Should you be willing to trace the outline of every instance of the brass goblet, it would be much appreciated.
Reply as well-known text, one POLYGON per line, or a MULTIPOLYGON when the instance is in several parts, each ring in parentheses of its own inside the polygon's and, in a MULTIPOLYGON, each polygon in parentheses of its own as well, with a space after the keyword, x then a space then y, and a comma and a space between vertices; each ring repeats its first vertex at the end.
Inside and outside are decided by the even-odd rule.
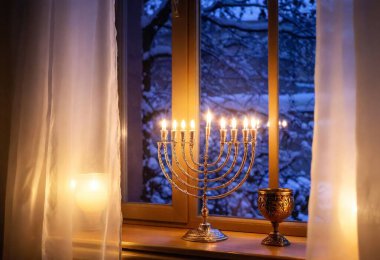
POLYGON ((281 247, 290 245, 290 243, 284 236, 280 234, 278 229, 281 222, 288 217, 289 217, 294 207, 293 191, 291 189, 283 188, 267 188, 263 189, 259 189, 258 194, 258 207, 261 213, 267 220, 271 221, 273 227, 273 231, 262 241, 262 245, 277 246, 281 247))

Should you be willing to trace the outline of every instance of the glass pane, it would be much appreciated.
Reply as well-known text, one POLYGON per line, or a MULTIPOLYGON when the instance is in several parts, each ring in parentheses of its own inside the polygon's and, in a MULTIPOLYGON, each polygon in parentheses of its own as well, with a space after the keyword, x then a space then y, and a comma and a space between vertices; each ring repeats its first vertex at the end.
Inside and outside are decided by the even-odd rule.
POLYGON ((171 119, 171 46, 172 30, 170 1, 162 0, 134 0, 124 2, 129 6, 127 28, 130 32, 135 31, 134 35, 127 34, 127 48, 135 48, 128 57, 127 66, 127 93, 130 97, 126 103, 129 116, 137 115, 137 121, 127 121, 127 153, 125 157, 127 174, 127 187, 128 195, 127 201, 166 204, 171 203, 171 186, 164 176, 160 168, 157 157, 157 142, 160 138, 159 123, 162 118, 171 119), (140 92, 140 100, 138 96, 132 93, 136 90, 140 92), (140 79, 136 82, 130 83, 134 78, 140 79), (138 102, 139 106, 133 107, 132 104, 138 102), (140 24, 140 28, 136 28, 136 24, 140 24), (131 21, 135 17, 136 21, 131 21), (135 137, 140 135, 140 139, 135 137))
POLYGON ((282 0, 279 3, 279 45, 280 67, 280 121, 287 120, 287 127, 280 127, 280 186, 293 189, 295 201, 295 208, 289 220, 298 221, 307 221, 308 217, 308 204, 310 189, 311 154, 314 122, 314 75, 316 32, 316 1, 312 0, 302 0, 298 1, 282 0))
MULTIPOLYGON (((218 158, 219 148, 219 121, 221 116, 228 118, 228 129, 232 117, 236 117, 241 130, 243 116, 259 118, 262 126, 259 130, 256 149, 255 163, 250 175, 242 187, 224 199, 210 200, 208 204, 210 208, 210 214, 251 218, 262 218, 257 207, 257 188, 268 187, 268 133, 265 122, 267 122, 268 118, 267 38, 267 6, 265 0, 246 0, 229 2, 212 0, 201 0, 201 34, 200 38, 201 54, 201 112, 204 116, 209 108, 214 115, 210 145, 210 162, 218 158)), ((237 162, 231 174, 225 179, 216 185, 224 183, 233 177, 241 163, 242 156, 238 156, 237 162)), ((205 122, 203 117, 201 123, 200 150, 204 150, 204 132, 205 122)), ((242 178, 248 167, 247 162, 240 176, 229 189, 235 186, 242 178)), ((209 176, 213 178, 220 175, 226 171, 233 159, 233 152, 229 159, 230 161, 221 173, 209 176)), ((228 190, 212 191, 212 195, 220 194, 228 190)), ((239 129, 239 140, 242 134, 239 129)))

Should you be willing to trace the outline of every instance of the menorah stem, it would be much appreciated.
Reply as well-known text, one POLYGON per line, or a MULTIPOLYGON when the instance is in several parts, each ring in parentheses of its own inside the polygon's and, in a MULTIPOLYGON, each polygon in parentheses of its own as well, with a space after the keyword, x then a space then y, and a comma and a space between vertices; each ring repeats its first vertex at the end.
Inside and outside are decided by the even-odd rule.
POLYGON ((208 154, 209 144, 210 128, 207 124, 206 126, 205 137, 205 142, 204 161, 204 172, 203 187, 202 204, 202 208, 201 212, 203 220, 203 224, 207 224, 208 213, 209 213, 207 205, 207 198, 208 178, 208 154))

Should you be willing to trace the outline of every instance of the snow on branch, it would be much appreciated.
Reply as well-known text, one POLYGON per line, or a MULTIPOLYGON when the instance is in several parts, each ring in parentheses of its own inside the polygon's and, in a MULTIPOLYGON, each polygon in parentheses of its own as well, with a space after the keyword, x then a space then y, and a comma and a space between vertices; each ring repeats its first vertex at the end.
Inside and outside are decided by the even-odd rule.
MULTIPOLYGON (((205 15, 204 18, 213 23, 223 28, 228 28, 235 29, 248 32, 264 32, 268 31, 268 21, 237 21, 228 19, 218 18, 219 17, 205 15)), ((311 34, 301 33, 296 33, 292 24, 288 23, 280 23, 279 28, 280 33, 286 33, 291 35, 297 38, 308 39, 314 39, 315 35, 311 34)))
POLYGON ((209 13, 210 12, 216 11, 217 9, 229 7, 250 7, 267 8, 267 6, 263 4, 255 3, 245 3, 241 1, 231 0, 218 0, 220 1, 215 1, 209 6, 202 8, 202 11, 205 12, 209 13))
POLYGON ((167 5, 170 5, 169 0, 163 0, 160 5, 154 12, 154 13, 150 15, 146 15, 142 16, 141 20, 141 24, 143 29, 151 25, 152 24, 154 24, 154 22, 162 11, 166 8, 167 8, 167 5))
POLYGON ((153 59, 159 57, 170 57, 172 53, 171 51, 171 47, 169 46, 158 46, 151 48, 151 49, 143 54, 143 60, 145 61, 149 59, 153 59))

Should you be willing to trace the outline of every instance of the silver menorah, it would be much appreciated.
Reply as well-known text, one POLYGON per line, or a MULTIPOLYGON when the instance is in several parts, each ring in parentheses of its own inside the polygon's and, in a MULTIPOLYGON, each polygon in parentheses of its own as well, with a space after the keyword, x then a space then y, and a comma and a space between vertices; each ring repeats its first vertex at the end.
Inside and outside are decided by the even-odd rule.
POLYGON ((230 141, 227 140, 227 131, 223 122, 220 131, 220 142, 219 153, 215 161, 209 163, 209 141, 211 130, 211 120, 208 119, 205 130, 205 141, 203 159, 201 163, 194 160, 194 142, 195 138, 194 121, 190 130, 185 130, 184 121, 182 123, 182 129, 180 132, 180 148, 178 147, 177 134, 178 132, 174 126, 171 132, 170 141, 168 141, 168 130, 166 130, 166 121, 161 131, 161 139, 158 143, 158 160, 163 173, 172 186, 189 196, 202 200, 202 207, 201 211, 202 221, 197 229, 191 229, 181 238, 185 240, 196 242, 215 242, 224 240, 229 238, 218 229, 212 228, 208 220, 209 213, 208 206, 208 200, 218 199, 226 197, 241 187, 247 179, 254 163, 255 149, 257 128, 251 123, 252 127, 248 130, 246 118, 242 132, 242 140, 238 141, 238 131, 236 128, 236 120, 233 119, 232 126, 230 133, 230 141), (247 161, 249 150, 251 150, 249 166, 240 182, 236 181, 243 171, 247 161), (233 173, 240 153, 239 148, 243 147, 242 160, 240 165, 237 171, 233 173), (208 191, 219 191, 220 193, 216 195, 209 195, 208 191), (168 146, 171 146, 172 159, 169 158, 168 146), (182 160, 178 159, 177 150, 181 152, 182 160), (167 172, 163 160, 163 156, 168 169, 170 173, 167 172), (233 154, 232 162, 226 167, 233 154), (199 185, 193 185, 189 180, 195 182, 199 185), (189 187, 195 193, 188 191, 189 187), (186 149, 190 152, 186 156, 186 149), (229 177, 232 172, 234 177, 229 177), (227 188, 226 192, 221 189, 227 188), (164 153, 162 156, 162 149, 164 153), (232 188, 228 189, 230 185, 232 188))

